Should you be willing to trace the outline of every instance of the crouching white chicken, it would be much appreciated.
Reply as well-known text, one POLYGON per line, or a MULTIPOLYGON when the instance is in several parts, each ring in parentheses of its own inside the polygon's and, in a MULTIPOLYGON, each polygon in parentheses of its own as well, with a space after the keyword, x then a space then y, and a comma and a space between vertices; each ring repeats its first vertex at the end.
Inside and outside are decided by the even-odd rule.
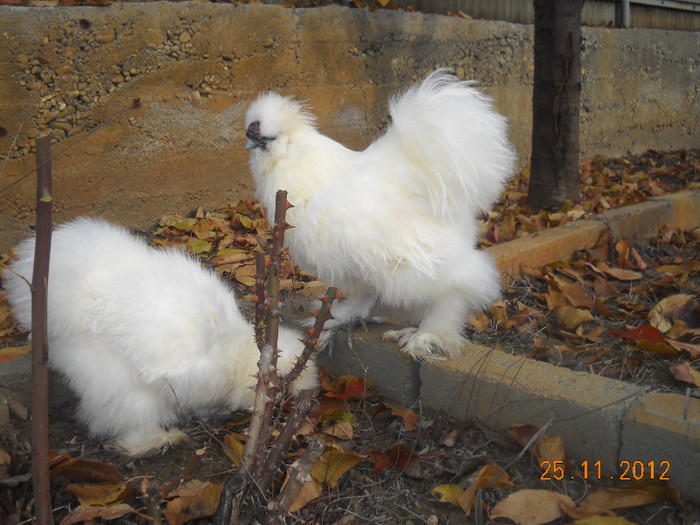
MULTIPOLYGON (((100 220, 81 218, 56 228, 52 238, 48 295, 49 364, 64 376, 79 398, 78 415, 94 436, 114 439, 127 455, 138 455, 178 442, 185 434, 175 427, 183 415, 205 415, 214 411, 247 408, 253 404, 255 379, 259 357, 252 326, 245 321, 237 306, 233 292, 215 274, 181 252, 151 248, 125 229, 100 220)), ((28 284, 7 270, 3 277, 8 300, 23 327, 31 327, 31 299, 28 284)), ((279 369, 282 374, 290 371, 303 347, 298 333, 282 328, 279 339, 279 369)), ((35 239, 30 237, 17 248, 18 259, 10 267, 20 275, 32 276, 35 239)), ((317 386, 316 364, 310 363, 293 385, 295 391, 317 386)))
POLYGON ((386 132, 363 152, 352 151, 317 131, 315 120, 302 103, 275 93, 262 94, 247 110, 246 123, 251 170, 257 186, 256 195, 270 213, 274 208, 276 190, 285 189, 292 207, 286 219, 294 227, 285 234, 292 258, 299 266, 342 291, 348 299, 333 306, 334 323, 327 327, 346 325, 369 319, 376 307, 414 326, 385 334, 399 341, 400 349, 417 358, 430 357, 441 351, 453 356, 458 353, 463 341, 462 331, 469 312, 485 307, 498 297, 500 289, 499 275, 490 256, 476 249, 477 233, 476 217, 495 202, 514 169, 515 153, 507 138, 507 120, 495 111, 492 101, 469 83, 441 68, 390 103, 391 123, 386 132))

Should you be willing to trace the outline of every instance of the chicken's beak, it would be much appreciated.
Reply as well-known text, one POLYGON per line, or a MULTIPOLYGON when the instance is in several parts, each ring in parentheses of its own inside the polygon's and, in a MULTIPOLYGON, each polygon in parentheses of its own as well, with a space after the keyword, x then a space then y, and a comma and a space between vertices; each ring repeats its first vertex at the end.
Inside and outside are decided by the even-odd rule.
POLYGON ((246 150, 259 148, 266 151, 267 142, 270 140, 265 137, 261 137, 260 130, 260 121, 253 121, 248 127, 246 133, 248 140, 246 143, 245 148, 246 150))

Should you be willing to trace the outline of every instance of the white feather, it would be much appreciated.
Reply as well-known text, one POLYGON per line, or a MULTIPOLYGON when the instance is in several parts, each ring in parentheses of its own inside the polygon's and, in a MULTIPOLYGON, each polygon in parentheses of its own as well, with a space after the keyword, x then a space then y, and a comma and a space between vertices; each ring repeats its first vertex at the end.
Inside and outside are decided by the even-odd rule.
MULTIPOLYGON (((216 274, 180 251, 153 249, 124 229, 99 220, 81 218, 57 228, 52 237, 48 297, 48 330, 50 365, 63 374, 79 398, 78 415, 94 436, 113 438, 129 455, 139 455, 159 447, 177 442, 184 436, 175 426, 183 415, 202 415, 215 410, 236 410, 251 406, 259 355, 252 328, 241 315, 232 292, 216 274)), ((5 272, 4 284, 10 302, 22 327, 31 328, 31 299, 28 285, 10 272, 5 272)), ((301 335, 284 328, 280 331, 280 372, 287 373, 302 350, 301 335)), ((35 242, 31 237, 18 246, 18 260, 11 265, 14 272, 31 277, 35 242)), ((315 387, 317 383, 315 364, 311 363, 293 385, 297 390, 315 387)))
POLYGON ((515 153, 507 138, 507 121, 494 110, 491 100, 473 86, 440 69, 390 103, 392 123, 386 133, 364 151, 355 152, 319 133, 307 109, 295 100, 272 93, 262 95, 248 108, 246 126, 265 138, 265 148, 251 141, 250 167, 257 186, 256 195, 270 213, 274 208, 276 190, 285 189, 292 205, 287 220, 293 227, 285 236, 294 262, 330 285, 338 286, 349 299, 334 306, 333 314, 338 324, 369 318, 376 304, 409 322, 420 323, 419 329, 401 334, 401 349, 417 357, 426 357, 438 349, 454 355, 462 344, 462 329, 468 313, 488 305, 499 296, 499 278, 491 257, 475 248, 477 237, 476 216, 493 205, 514 169, 515 153))

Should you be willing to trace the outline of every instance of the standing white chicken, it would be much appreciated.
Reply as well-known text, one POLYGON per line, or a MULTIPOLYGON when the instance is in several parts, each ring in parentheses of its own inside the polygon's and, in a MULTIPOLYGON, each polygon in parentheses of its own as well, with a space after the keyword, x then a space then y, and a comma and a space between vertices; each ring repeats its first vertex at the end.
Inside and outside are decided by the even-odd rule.
POLYGON ((247 109, 246 122, 251 171, 257 185, 256 196, 271 213, 277 189, 287 190, 291 208, 286 219, 294 227, 285 234, 292 258, 299 266, 342 291, 348 299, 333 306, 334 323, 326 326, 350 325, 370 318, 375 306, 405 322, 419 326, 385 333, 388 338, 399 340, 400 349, 417 358, 427 358, 441 351, 453 356, 459 353, 463 340, 462 329, 469 313, 494 302, 500 291, 499 275, 490 256, 476 249, 477 233, 476 217, 495 202, 514 169, 515 153, 507 138, 507 120, 495 111, 491 100, 468 83, 441 68, 390 103, 391 124, 384 135, 362 152, 354 152, 317 131, 315 120, 302 103, 274 93, 263 94, 247 109))
MULTIPOLYGON (((245 321, 238 309, 233 292, 215 273, 178 250, 158 250, 148 246, 125 229, 100 220, 81 218, 56 228, 52 238, 48 295, 48 324, 49 364, 63 375, 79 398, 78 415, 94 436, 112 438, 128 455, 139 455, 179 441, 185 435, 175 427, 183 415, 203 415, 216 410, 235 410, 252 406, 259 351, 254 340, 253 327, 245 321)), ((3 280, 9 301, 22 327, 31 328, 31 298, 28 284, 12 272, 4 272, 3 280)), ((291 370, 303 348, 300 334, 281 328, 279 338, 279 367, 282 374, 291 370)), ((20 275, 31 276, 35 239, 30 237, 17 248, 18 259, 10 267, 20 275)), ((297 390, 316 387, 317 383, 316 364, 310 363, 292 386, 297 390)))

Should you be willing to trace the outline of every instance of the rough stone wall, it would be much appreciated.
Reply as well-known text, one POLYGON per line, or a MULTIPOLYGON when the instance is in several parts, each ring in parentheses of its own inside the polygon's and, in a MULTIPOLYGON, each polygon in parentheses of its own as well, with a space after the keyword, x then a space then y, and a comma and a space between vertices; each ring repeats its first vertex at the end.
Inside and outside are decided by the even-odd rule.
MULTIPOLYGON (((119 3, 105 7, 35 8, 0 7, 0 126, 8 132, 0 138, 0 153, 7 153, 21 124, 22 129, 0 181, 1 189, 34 168, 33 140, 42 133, 52 133, 54 154, 71 145, 53 164, 56 223, 81 214, 97 214, 132 227, 151 227, 163 213, 188 212, 200 206, 211 207, 254 194, 244 144, 243 118, 248 103, 261 91, 273 89, 310 101, 323 132, 354 148, 364 148, 386 124, 386 99, 439 66, 453 66, 461 77, 476 79, 511 122, 511 136, 524 166, 528 160, 531 134, 532 27, 501 22, 464 20, 440 15, 340 8, 290 9, 274 6, 195 3, 119 3), (137 98, 142 107, 127 111, 100 129, 94 127, 130 105, 137 98)), ((582 154, 586 156, 697 146, 700 41, 694 33, 584 28, 582 123, 582 154)), ((0 252, 28 234, 33 219, 34 179, 31 175, 0 195, 0 252)))

